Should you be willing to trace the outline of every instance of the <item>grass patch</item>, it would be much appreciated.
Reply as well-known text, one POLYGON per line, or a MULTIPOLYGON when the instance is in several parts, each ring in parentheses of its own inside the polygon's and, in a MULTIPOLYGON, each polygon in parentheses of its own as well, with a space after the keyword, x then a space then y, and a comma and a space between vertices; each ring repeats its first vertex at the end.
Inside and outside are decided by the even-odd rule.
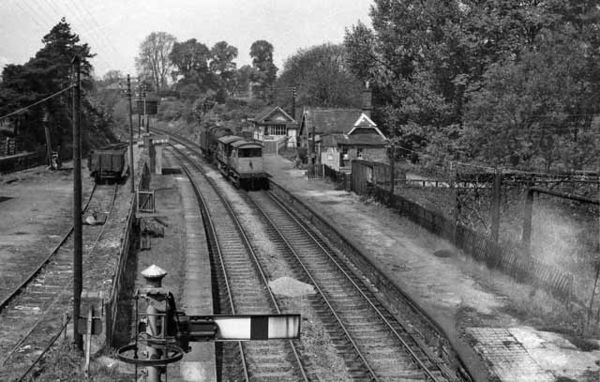
POLYGON ((596 342, 585 339, 585 338, 573 336, 570 336, 566 338, 575 346, 580 350, 586 352, 588 352, 600 349, 600 347, 596 342))
MULTIPOLYGON (((40 368, 29 376, 31 380, 52 382, 59 381, 84 381, 86 378, 82 367, 84 360, 83 354, 68 342, 64 342, 55 347, 40 364, 40 368)), ((132 376, 121 373, 114 368, 111 368, 91 360, 90 371, 91 380, 98 382, 123 381, 131 380, 132 376)))
POLYGON ((564 303, 557 300, 547 292, 541 289, 525 288, 520 284, 513 282, 509 284, 510 294, 510 300, 503 309, 508 314, 519 319, 525 323, 541 330, 551 328, 553 332, 580 334, 583 327, 583 316, 578 310, 569 311, 564 303))

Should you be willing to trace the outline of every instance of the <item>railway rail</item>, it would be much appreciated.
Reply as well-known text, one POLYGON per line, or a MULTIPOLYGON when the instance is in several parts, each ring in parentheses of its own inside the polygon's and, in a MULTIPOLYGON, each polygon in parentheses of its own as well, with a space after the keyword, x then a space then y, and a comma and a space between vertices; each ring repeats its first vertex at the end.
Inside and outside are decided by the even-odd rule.
POLYGON ((355 372, 355 377, 360 379, 381 380, 459 381, 459 379, 452 370, 436 357, 418 337, 411 325, 397 320, 378 300, 366 283, 349 268, 347 264, 336 256, 333 250, 301 219, 269 192, 248 193, 249 198, 268 223, 270 236, 274 242, 278 242, 281 248, 279 252, 297 269, 298 277, 309 282, 319 290, 319 300, 313 300, 328 321, 327 325, 337 324, 338 328, 334 332, 334 338, 345 345, 341 346, 342 353, 347 355, 349 364, 363 364, 355 372))
MULTIPOLYGON (((12 290, 3 296, 0 310, 0 381, 25 380, 33 370, 35 366, 66 326, 64 309, 71 306, 70 286, 72 282, 73 227, 71 227, 56 247, 54 247, 46 257, 22 278, 12 290)), ((92 211, 107 211, 107 222, 110 217, 119 186, 114 186, 94 186, 90 195, 83 209, 84 213, 92 211)), ((84 247, 84 264, 89 260, 105 230, 105 224, 101 225, 84 225, 82 231, 84 247)))
MULTIPOLYGON (((179 152, 178 157, 180 161, 186 161, 183 166, 195 189, 201 204, 210 242, 210 248, 220 271, 218 277, 224 287, 222 297, 226 311, 221 313, 237 314, 236 313, 250 314, 281 313, 277 300, 268 287, 268 281, 252 247, 250 242, 227 200, 223 198, 205 176, 199 166, 188 158, 190 153, 178 148, 179 152)), ((291 380, 308 381, 308 376, 293 341, 269 341, 267 342, 241 342, 223 345, 222 380, 269 381, 291 380)))
MULTIPOLYGON (((382 381, 458 381, 462 379, 420 339, 418 331, 409 323, 401 322, 380 303, 372 290, 351 267, 336 257, 334 251, 310 229, 308 225, 286 208, 268 192, 248 193, 247 202, 261 212, 270 240, 278 246, 277 250, 293 268, 297 278, 313 285, 319 292, 318 296, 310 299, 346 363, 352 379, 382 381)), ((212 187, 204 187, 198 191, 205 199, 204 204, 213 208, 212 216, 221 222, 211 226, 217 241, 229 243, 225 249, 216 249, 225 269, 229 267, 234 270, 232 281, 225 281, 225 289, 230 289, 234 283, 244 286, 243 301, 252 301, 248 311, 243 313, 265 313, 264 308, 254 300, 257 285, 249 280, 248 275, 258 272, 265 283, 269 276, 269 260, 257 250, 251 256, 239 257, 236 252, 248 252, 254 244, 246 240, 243 251, 238 240, 232 237, 246 236, 243 225, 235 221, 234 207, 227 206, 228 214, 219 213, 221 206, 230 204, 220 195, 216 196, 212 187), (231 250, 237 254, 231 261, 225 252, 231 250), (254 272, 250 268, 249 257, 254 261, 254 272)), ((310 368, 310 362, 303 362, 301 352, 295 351, 298 364, 306 367, 305 375, 312 380, 318 379, 310 368)), ((182 156, 191 158, 194 154, 179 147, 182 156)), ((201 176, 202 171, 196 166, 194 177, 201 176)), ((271 295, 271 299, 277 303, 277 297, 271 295)), ((240 357, 243 365, 245 354, 240 357)))

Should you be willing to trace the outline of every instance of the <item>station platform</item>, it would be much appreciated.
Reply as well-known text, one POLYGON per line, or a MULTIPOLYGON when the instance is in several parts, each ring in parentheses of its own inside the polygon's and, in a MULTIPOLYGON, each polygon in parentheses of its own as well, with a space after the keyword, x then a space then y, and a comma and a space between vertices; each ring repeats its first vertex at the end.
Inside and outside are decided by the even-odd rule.
POLYGON ((307 177, 304 170, 295 168, 294 163, 278 156, 265 156, 265 166, 273 181, 311 208, 313 212, 334 227, 398 287, 424 310, 443 330, 469 371, 476 381, 500 380, 509 382, 553 381, 561 377, 581 381, 592 375, 598 375, 600 351, 582 351, 560 334, 539 330, 513 313, 510 298, 517 289, 521 294, 536 293, 530 286, 517 283, 506 275, 488 269, 464 255, 449 242, 440 238, 383 206, 352 193, 336 189, 335 184, 325 179, 307 177), (456 255, 439 257, 433 253, 440 251, 456 255))

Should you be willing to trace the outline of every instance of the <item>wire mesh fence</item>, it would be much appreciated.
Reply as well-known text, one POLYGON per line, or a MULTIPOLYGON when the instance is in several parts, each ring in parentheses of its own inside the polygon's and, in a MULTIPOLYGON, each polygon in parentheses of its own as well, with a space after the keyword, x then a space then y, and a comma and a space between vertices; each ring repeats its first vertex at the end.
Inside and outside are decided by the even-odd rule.
MULTIPOLYGON (((598 187, 597 174, 579 174, 552 176, 545 174, 504 174, 500 172, 486 172, 468 171, 454 167, 454 173, 444 177, 432 178, 407 174, 395 183, 394 195, 390 193, 390 184, 380 181, 376 174, 382 173, 382 165, 361 161, 353 161, 351 190, 359 194, 368 195, 397 210, 403 215, 432 232, 451 241, 466 253, 491 268, 499 269, 520 281, 524 281, 545 289, 561 300, 569 303, 576 300, 581 303, 587 300, 591 292, 589 276, 584 278, 583 286, 578 286, 572 273, 581 268, 573 265, 576 259, 589 265, 591 260, 583 261, 584 255, 573 255, 569 267, 566 262, 544 257, 533 244, 531 252, 521 241, 527 190, 535 184, 556 184, 555 189, 562 183, 574 189, 572 180, 592 188, 598 187), (438 206, 433 203, 428 203, 427 196, 439 197, 438 206), (415 188, 420 195, 414 198, 415 188)), ((535 240, 545 240, 545 236, 552 235, 556 236, 556 232, 547 232, 548 224, 544 215, 537 211, 538 217, 534 218, 535 240)), ((591 218, 598 215, 596 210, 588 208, 591 218)), ((580 233, 572 233, 574 241, 581 237, 580 233)), ((584 229, 590 232, 599 232, 591 226, 584 229)), ((571 234, 567 231, 559 233, 566 238, 571 234)), ((571 248, 564 251, 577 249, 571 248)))

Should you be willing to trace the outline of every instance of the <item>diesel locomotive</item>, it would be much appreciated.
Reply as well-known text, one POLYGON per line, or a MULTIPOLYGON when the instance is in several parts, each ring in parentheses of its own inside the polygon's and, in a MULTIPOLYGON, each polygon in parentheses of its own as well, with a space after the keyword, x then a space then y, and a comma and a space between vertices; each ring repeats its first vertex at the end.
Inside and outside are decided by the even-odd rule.
POLYGON ((264 163, 262 149, 262 143, 256 140, 244 138, 240 136, 234 135, 231 129, 215 126, 201 132, 200 137, 200 145, 205 156, 211 161, 215 162, 218 168, 223 175, 228 178, 238 187, 248 190, 264 189, 268 188, 268 175, 264 169, 264 163))

